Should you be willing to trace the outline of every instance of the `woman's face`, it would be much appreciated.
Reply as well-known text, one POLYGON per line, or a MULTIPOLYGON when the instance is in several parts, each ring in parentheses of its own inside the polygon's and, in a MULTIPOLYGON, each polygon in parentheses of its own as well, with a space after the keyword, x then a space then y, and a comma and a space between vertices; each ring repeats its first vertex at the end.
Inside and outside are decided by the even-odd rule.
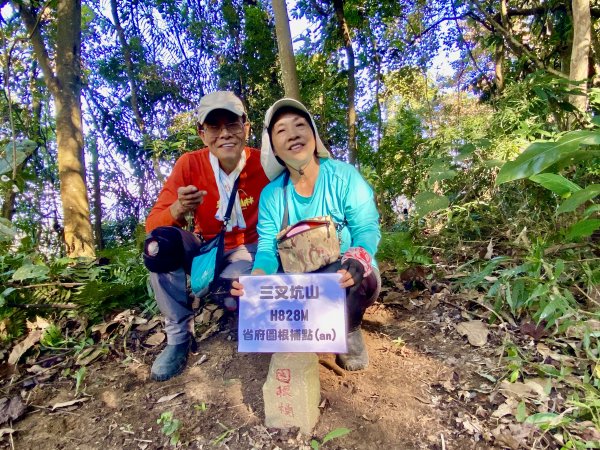
POLYGON ((308 122, 303 116, 290 112, 286 112, 276 119, 271 132, 271 140, 273 147, 274 153, 287 164, 298 169, 310 161, 314 156, 316 145, 315 136, 308 122))

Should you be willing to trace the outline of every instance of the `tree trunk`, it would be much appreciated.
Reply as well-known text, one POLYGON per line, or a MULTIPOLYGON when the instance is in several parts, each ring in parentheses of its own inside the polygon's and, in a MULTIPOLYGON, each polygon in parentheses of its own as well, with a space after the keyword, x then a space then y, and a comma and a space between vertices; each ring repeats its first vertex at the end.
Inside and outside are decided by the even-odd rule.
MULTIPOLYGON (((504 62, 504 43, 500 42, 496 47, 495 58, 495 79, 496 93, 499 94, 504 90, 504 68, 503 70, 504 62)), ((499 39, 503 39, 501 35, 499 39)))
POLYGON ((80 60, 81 40, 81 0, 59 0, 58 5, 57 18, 56 75, 60 88, 55 97, 59 175, 64 215, 65 241, 68 257, 95 257, 93 235, 89 215, 89 205, 85 180, 81 102, 81 64, 80 60))
POLYGON ((355 98, 356 85, 355 80, 355 58, 349 28, 345 19, 343 6, 344 4, 343 0, 333 0, 333 4, 338 23, 339 29, 344 41, 348 63, 348 85, 347 89, 348 97, 348 142, 349 152, 348 156, 350 164, 356 164, 357 160, 356 135, 356 121, 355 98))
POLYGON ((278 48, 283 80, 285 96, 299 100, 301 100, 300 96, 298 78, 289 25, 289 19, 285 0, 273 0, 272 4, 275 17, 275 24, 278 48))
POLYGON ((596 87, 600 87, 600 40, 597 33, 596 33, 594 25, 592 25, 591 34, 592 42, 593 58, 594 76, 592 80, 592 85, 596 87))
MULTIPOLYGON (((496 47, 495 58, 495 77, 496 93, 500 94, 504 89, 505 82, 504 77, 504 64, 505 56, 504 54, 505 50, 504 39, 501 33, 498 33, 497 36, 500 41, 496 47)), ((507 8, 506 0, 502 0, 500 14, 502 24, 505 29, 510 31, 510 25, 508 21, 507 8)))
POLYGON ((93 140, 89 148, 92 157, 91 166, 93 185, 93 198, 94 228, 94 232, 96 247, 99 251, 103 249, 102 220, 101 185, 97 141, 95 134, 92 138, 93 140))
POLYGON ((89 214, 89 205, 85 181, 83 146, 82 118, 80 101, 81 81, 80 77, 81 71, 80 51, 81 47, 81 0, 59 0, 57 6, 56 58, 53 65, 50 59, 39 26, 39 21, 34 11, 20 2, 12 1, 13 5, 19 12, 30 36, 35 55, 43 72, 45 81, 54 99, 61 199, 63 204, 64 240, 68 257, 95 257, 93 234, 89 214), (56 74, 52 69, 56 66, 56 74))
POLYGON ((589 56, 591 36, 591 19, 590 4, 589 0, 573 0, 572 4, 573 16, 573 40, 570 65, 570 71, 569 78, 573 83, 574 87, 581 91, 581 95, 569 95, 569 101, 581 112, 585 112, 587 107, 587 82, 589 66, 589 56))

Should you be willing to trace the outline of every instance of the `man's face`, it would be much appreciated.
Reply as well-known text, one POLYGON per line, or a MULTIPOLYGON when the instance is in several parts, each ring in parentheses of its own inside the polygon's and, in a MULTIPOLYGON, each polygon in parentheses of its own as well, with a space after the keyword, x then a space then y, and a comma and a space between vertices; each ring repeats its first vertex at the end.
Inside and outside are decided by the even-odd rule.
POLYGON ((210 152, 218 158, 223 168, 230 168, 238 163, 244 148, 249 131, 249 122, 243 123, 242 118, 229 111, 217 109, 211 112, 207 117, 200 131, 200 135, 204 143, 209 149, 210 152))

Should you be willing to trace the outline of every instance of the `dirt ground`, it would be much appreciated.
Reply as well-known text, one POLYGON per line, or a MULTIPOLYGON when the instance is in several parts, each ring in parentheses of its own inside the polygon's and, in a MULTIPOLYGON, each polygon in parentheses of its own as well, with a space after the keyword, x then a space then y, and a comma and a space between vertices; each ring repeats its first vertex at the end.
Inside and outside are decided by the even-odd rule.
POLYGON ((453 307, 444 294, 413 294, 388 283, 379 302, 367 311, 363 328, 371 362, 367 370, 353 373, 331 370, 336 367, 334 355, 319 355, 325 362, 320 365, 321 395, 320 418, 311 436, 300 434, 297 429, 281 430, 265 428, 262 391, 271 355, 237 353, 236 331, 230 325, 201 341, 199 353, 190 357, 187 368, 182 375, 161 383, 148 379, 150 365, 164 344, 148 347, 132 327, 125 340, 88 366, 76 397, 74 376, 59 372, 52 376, 34 375, 23 365, 20 376, 5 376, 2 388, 5 395, 19 395, 26 406, 26 414, 10 424, 15 432, 2 436, 1 448, 46 450, 55 449, 150 449, 173 448, 157 422, 162 413, 172 412, 173 418, 181 421, 179 448, 280 449, 309 449, 335 428, 349 428, 350 433, 321 445, 325 449, 461 449, 516 448, 506 430, 492 414, 504 400, 485 376, 497 370, 501 343, 499 330, 493 331, 483 347, 473 347, 455 329, 456 324, 471 317, 463 308, 453 307), (64 402, 80 400, 70 406, 64 402))

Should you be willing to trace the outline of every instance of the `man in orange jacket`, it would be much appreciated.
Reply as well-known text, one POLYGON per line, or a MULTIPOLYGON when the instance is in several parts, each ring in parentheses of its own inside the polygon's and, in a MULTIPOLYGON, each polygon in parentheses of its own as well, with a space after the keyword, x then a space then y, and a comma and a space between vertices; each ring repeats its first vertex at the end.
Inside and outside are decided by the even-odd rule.
POLYGON ((225 293, 224 304, 230 309, 236 309, 236 301, 228 295, 231 281, 243 274, 249 274, 252 267, 258 239, 256 230, 260 192, 269 181, 261 166, 259 150, 245 146, 250 127, 244 107, 240 99, 230 92, 216 91, 203 97, 194 115, 199 134, 207 148, 183 154, 177 161, 172 171, 147 219, 146 230, 149 234, 145 242, 144 261, 151 273, 150 280, 160 310, 165 317, 166 347, 157 358, 151 369, 151 379, 164 381, 182 372, 185 367, 190 349, 196 345, 193 336, 193 313, 187 290, 187 276, 190 272, 192 261, 197 254, 203 239, 208 240, 219 234, 235 180, 239 177, 238 188, 229 223, 225 235, 224 261, 216 263, 222 267, 216 283, 219 292, 225 293), (194 221, 194 232, 184 231, 191 215, 194 221))

